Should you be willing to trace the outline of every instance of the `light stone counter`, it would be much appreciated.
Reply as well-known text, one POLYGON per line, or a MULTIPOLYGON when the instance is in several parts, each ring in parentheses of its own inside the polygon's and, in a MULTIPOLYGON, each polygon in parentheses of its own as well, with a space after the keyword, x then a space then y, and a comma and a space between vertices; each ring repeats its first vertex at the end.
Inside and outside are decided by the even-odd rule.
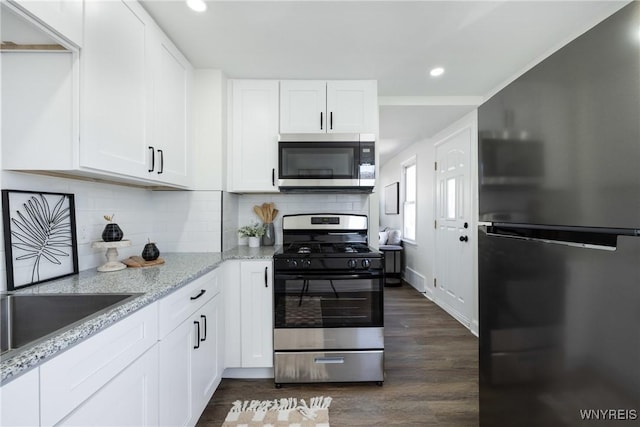
POLYGON ((81 293, 135 293, 140 295, 99 315, 80 322, 69 329, 63 330, 32 346, 25 346, 21 352, 12 351, 0 356, 1 385, 46 361, 68 348, 97 333, 135 311, 161 298, 216 268, 225 260, 252 259, 271 259, 277 247, 268 247, 252 248, 242 246, 222 253, 172 253, 160 255, 166 263, 156 266, 141 268, 128 268, 117 272, 100 273, 93 269, 84 271, 76 275, 15 291, 14 294, 81 293))

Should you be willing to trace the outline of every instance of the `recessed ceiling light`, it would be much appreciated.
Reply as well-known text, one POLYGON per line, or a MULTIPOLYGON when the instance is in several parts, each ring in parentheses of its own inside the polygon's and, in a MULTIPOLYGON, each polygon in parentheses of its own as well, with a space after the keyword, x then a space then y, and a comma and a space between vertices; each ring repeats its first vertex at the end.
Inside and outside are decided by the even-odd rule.
POLYGON ((197 12, 204 12, 207 8, 207 6, 204 0, 187 0, 187 5, 193 10, 197 12))
POLYGON ((440 67, 435 67, 437 68, 433 68, 430 72, 430 74, 432 77, 436 77, 442 75, 444 72, 444 68, 440 67))

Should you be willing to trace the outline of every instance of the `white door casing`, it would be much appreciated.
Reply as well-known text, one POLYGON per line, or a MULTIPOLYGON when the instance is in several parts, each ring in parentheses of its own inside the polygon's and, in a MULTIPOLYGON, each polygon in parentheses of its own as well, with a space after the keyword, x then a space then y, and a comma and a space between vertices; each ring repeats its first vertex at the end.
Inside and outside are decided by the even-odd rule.
POLYGON ((434 300, 443 308, 468 328, 473 317, 474 294, 473 289, 474 254, 473 247, 475 238, 472 208, 473 204, 472 187, 471 148, 472 130, 469 126, 445 138, 436 144, 435 191, 435 231, 434 300))

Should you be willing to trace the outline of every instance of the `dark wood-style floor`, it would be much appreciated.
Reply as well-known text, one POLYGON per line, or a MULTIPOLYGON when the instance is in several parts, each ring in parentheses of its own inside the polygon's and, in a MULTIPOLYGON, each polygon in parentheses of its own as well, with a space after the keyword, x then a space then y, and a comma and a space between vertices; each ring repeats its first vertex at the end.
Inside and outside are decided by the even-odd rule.
POLYGON ((197 425, 203 427, 220 427, 234 400, 264 400, 287 397, 308 398, 321 395, 333 397, 329 412, 331 427, 374 426, 393 426, 474 427, 478 425, 478 347, 477 338, 450 316, 407 284, 396 288, 385 288, 385 381, 382 387, 369 383, 285 385, 280 389, 275 389, 273 380, 245 380, 223 379, 197 425))

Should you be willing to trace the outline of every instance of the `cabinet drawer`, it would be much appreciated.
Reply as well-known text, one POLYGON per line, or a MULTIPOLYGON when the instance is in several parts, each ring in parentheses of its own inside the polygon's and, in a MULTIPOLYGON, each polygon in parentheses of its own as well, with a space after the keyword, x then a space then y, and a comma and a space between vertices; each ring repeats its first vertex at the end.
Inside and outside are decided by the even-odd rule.
POLYGON ((383 350, 371 350, 369 351, 319 352, 275 352, 274 358, 275 376, 275 383, 337 382, 370 381, 384 381, 384 365, 383 350))
POLYGON ((41 421, 43 425, 52 425, 56 423, 102 387, 158 341, 157 304, 153 303, 65 352, 40 367, 40 375, 41 421))
POLYGON ((216 269, 172 293, 159 301, 159 338, 163 338, 185 320, 214 296, 218 294, 220 290, 219 271, 220 270, 216 269))

